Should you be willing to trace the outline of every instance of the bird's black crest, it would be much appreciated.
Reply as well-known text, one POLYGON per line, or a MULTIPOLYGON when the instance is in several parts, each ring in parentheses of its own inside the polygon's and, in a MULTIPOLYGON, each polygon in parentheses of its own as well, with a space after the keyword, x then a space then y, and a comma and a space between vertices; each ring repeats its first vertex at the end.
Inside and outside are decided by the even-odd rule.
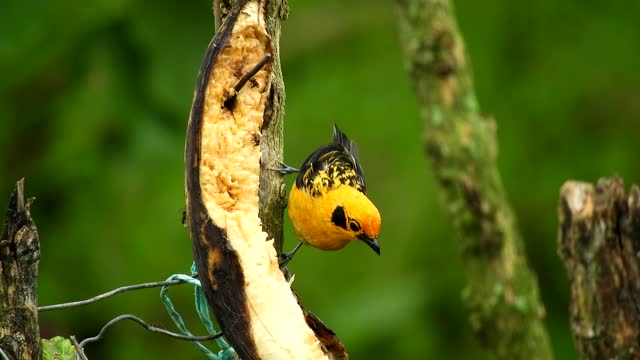
POLYGON ((338 145, 342 147, 350 157, 356 169, 357 174, 362 178, 364 183, 364 173, 361 167, 359 157, 359 153, 358 149, 357 144, 349 139, 346 134, 339 129, 335 123, 333 129, 334 130, 333 143, 334 145, 338 145))

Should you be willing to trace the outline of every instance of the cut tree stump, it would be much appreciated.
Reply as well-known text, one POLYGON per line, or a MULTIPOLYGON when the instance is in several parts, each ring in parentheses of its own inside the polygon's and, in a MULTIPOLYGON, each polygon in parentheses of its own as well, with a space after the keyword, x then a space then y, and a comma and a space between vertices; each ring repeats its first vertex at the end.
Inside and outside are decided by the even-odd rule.
POLYGON ((24 178, 16 183, 16 189, 11 196, 0 238, 0 302, 0 347, 5 354, 15 359, 42 359, 37 310, 37 278, 40 255, 40 248, 37 230, 30 215, 30 201, 25 201, 24 194, 24 178))
POLYGON ((595 187, 589 183, 569 181, 564 184, 560 192, 559 213, 559 254, 567 269, 571 293, 570 306, 570 322, 576 348, 581 359, 640 359, 640 192, 637 186, 632 186, 628 195, 624 191, 623 180, 616 178, 600 179, 595 187))

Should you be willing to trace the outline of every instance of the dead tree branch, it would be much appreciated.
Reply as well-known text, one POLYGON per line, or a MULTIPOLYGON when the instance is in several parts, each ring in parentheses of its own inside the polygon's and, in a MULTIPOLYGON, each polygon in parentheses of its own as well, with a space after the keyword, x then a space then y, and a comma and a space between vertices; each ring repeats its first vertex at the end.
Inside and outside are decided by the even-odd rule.
POLYGON ((24 179, 17 182, 15 192, 11 195, 0 239, 0 347, 4 353, 16 359, 40 359, 42 355, 38 322, 37 299, 37 280, 40 249, 38 234, 30 214, 31 202, 25 201, 24 192, 24 179))

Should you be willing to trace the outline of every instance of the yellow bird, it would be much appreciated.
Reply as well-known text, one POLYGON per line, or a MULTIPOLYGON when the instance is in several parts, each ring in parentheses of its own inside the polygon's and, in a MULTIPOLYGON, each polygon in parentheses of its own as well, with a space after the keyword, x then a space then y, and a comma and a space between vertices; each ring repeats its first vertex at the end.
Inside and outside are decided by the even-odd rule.
MULTIPOLYGON (((288 204, 288 213, 296 235, 301 242, 290 252, 284 255, 280 262, 281 266, 287 264, 303 243, 322 250, 332 251, 342 249, 353 240, 361 240, 379 255, 380 249, 377 237, 380 233, 381 219, 379 211, 367 196, 364 175, 360 162, 356 144, 334 125, 333 142, 319 148, 304 161, 290 193, 288 204)), ((297 172, 297 169, 286 166, 277 170, 284 174, 297 172)))

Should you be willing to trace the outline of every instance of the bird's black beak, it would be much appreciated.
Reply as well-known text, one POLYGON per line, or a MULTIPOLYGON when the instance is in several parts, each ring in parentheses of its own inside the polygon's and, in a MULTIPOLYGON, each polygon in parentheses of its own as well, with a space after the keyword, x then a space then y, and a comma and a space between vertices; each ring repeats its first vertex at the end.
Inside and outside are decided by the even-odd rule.
POLYGON ((359 234, 358 239, 363 241, 365 243, 374 251, 379 255, 380 255, 380 247, 378 241, 378 239, 374 237, 370 237, 365 234, 359 234))

